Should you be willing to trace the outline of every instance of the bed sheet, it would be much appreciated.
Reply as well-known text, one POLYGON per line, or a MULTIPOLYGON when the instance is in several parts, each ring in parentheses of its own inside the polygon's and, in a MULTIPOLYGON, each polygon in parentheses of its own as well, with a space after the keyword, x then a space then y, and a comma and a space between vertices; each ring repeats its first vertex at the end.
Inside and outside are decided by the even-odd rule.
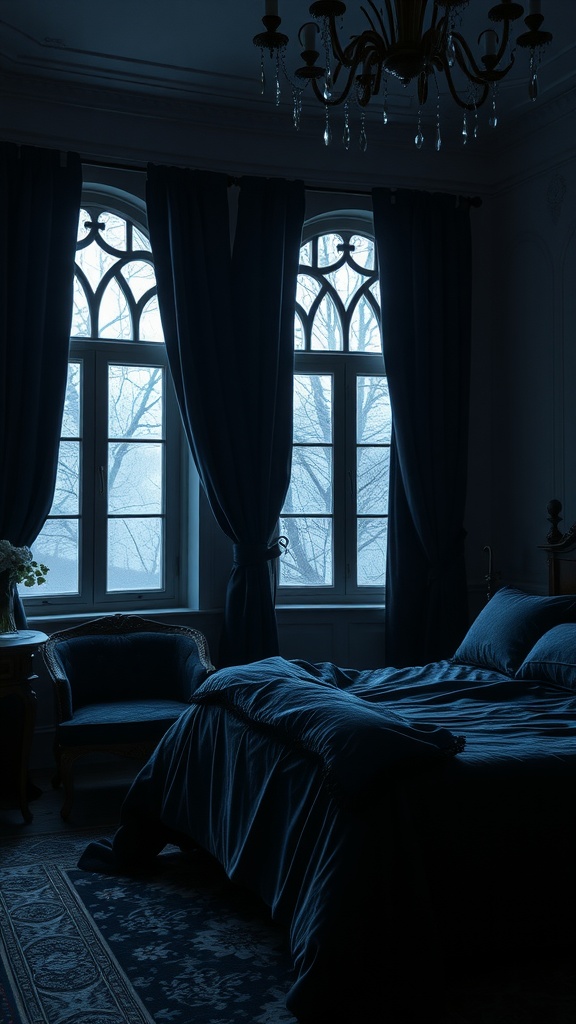
POLYGON ((497 956, 499 950, 559 942, 561 916, 576 909, 574 886, 576 747, 576 697, 448 661, 421 668, 365 672, 275 659, 216 672, 198 690, 191 707, 170 730, 136 780, 127 797, 113 851, 117 869, 130 871, 172 839, 188 836, 218 859, 231 879, 256 891, 288 930, 296 975, 286 1003, 300 1022, 381 1021, 383 1007, 391 1008, 420 992, 441 991, 444 971, 453 970, 461 954, 497 956), (347 762, 334 754, 342 733, 323 731, 333 745, 310 748, 279 730, 270 706, 270 685, 282 691, 288 708, 295 685, 342 706, 385 711, 386 730, 395 719, 435 736, 449 756, 383 757, 369 776, 359 775, 348 788, 332 784, 347 762), (453 750, 445 738, 465 736, 465 745, 453 750))

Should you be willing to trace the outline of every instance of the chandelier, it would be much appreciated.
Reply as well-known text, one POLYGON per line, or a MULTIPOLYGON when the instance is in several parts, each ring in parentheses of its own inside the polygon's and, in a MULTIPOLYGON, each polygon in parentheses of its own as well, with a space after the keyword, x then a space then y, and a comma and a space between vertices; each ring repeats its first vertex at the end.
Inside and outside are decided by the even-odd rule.
POLYGON ((540 0, 529 0, 528 9, 513 0, 502 0, 488 11, 488 24, 472 45, 462 33, 461 24, 468 0, 384 0, 380 8, 371 0, 360 8, 365 19, 364 29, 343 42, 345 4, 339 0, 315 0, 308 9, 314 20, 303 24, 298 33, 303 64, 290 74, 285 59, 288 36, 279 31, 278 0, 265 0, 264 29, 252 39, 261 52, 261 87, 265 91, 265 51, 275 63, 275 103, 280 104, 281 78, 287 79, 292 91, 294 127, 300 128, 304 90, 308 87, 324 109, 324 144, 329 145, 332 139, 331 109, 342 104, 344 112, 343 144, 347 150, 351 143, 350 112, 353 105, 360 111, 360 149, 367 149, 366 107, 378 108, 382 124, 388 124, 388 84, 392 79, 409 88, 414 82, 419 106, 415 143, 420 150, 424 143, 424 109, 430 93, 435 100, 434 143, 438 152, 442 144, 440 121, 440 76, 444 76, 452 101, 463 111, 462 132, 463 142, 478 135, 479 109, 490 98, 489 126, 496 127, 498 122, 497 105, 498 85, 513 68, 517 46, 529 52, 528 92, 533 101, 538 93, 538 70, 544 46, 552 40, 551 33, 543 30, 540 0), (516 33, 511 28, 523 18, 523 31, 516 33))

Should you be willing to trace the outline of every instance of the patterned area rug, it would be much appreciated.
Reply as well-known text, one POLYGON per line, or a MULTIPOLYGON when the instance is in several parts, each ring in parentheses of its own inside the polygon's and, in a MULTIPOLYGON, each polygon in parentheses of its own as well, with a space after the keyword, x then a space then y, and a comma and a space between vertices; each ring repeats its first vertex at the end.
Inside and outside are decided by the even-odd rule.
MULTIPOLYGON (((89 841, 104 833, 88 831, 3 841, 0 853, 0 1024, 296 1024, 283 1003, 293 975, 284 932, 270 922, 266 909, 249 894, 230 883, 217 865, 201 854, 182 855, 173 848, 162 855, 162 871, 147 878, 127 879, 83 872, 74 866, 89 841)), ((423 1019, 384 1016, 385 1024, 573 1024, 576 1020, 576 960, 571 953, 547 962, 502 963, 489 975, 456 978, 443 1009, 427 1013, 423 1019)))
POLYGON ((2 936, 0 970, 0 1024, 180 1024, 294 1024, 294 1017, 284 1008, 285 995, 291 983, 292 968, 283 930, 273 925, 261 903, 228 881, 216 864, 201 854, 163 853, 162 871, 148 878, 122 879, 80 871, 73 865, 91 837, 85 833, 62 844, 59 837, 43 837, 30 844, 33 853, 4 849, 0 891, 0 932, 2 936))

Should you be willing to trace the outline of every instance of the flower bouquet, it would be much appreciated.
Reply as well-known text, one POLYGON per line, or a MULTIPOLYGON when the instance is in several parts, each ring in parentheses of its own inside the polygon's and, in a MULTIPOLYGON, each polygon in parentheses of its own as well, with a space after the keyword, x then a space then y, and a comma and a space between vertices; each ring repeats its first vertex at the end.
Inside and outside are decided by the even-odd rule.
POLYGON ((28 587, 45 583, 48 567, 34 560, 31 550, 27 546, 16 547, 6 540, 0 540, 0 634, 17 632, 14 616, 14 589, 17 584, 22 583, 28 587))

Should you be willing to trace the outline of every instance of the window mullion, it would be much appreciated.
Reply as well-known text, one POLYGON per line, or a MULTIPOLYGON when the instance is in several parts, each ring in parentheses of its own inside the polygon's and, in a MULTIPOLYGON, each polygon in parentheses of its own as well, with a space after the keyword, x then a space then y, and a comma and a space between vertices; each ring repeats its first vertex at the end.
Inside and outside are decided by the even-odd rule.
POLYGON ((346 512, 349 502, 349 494, 352 481, 349 476, 346 456, 347 440, 345 357, 339 352, 332 362, 334 386, 333 457, 334 483, 333 509, 334 525, 334 592, 342 598, 346 592, 348 572, 348 549, 346 532, 346 512))
POLYGON ((94 603, 101 603, 106 597, 107 551, 108 470, 108 351, 96 353, 95 380, 94 435, 94 461, 91 479, 93 491, 93 562, 92 567, 94 598, 94 603))

